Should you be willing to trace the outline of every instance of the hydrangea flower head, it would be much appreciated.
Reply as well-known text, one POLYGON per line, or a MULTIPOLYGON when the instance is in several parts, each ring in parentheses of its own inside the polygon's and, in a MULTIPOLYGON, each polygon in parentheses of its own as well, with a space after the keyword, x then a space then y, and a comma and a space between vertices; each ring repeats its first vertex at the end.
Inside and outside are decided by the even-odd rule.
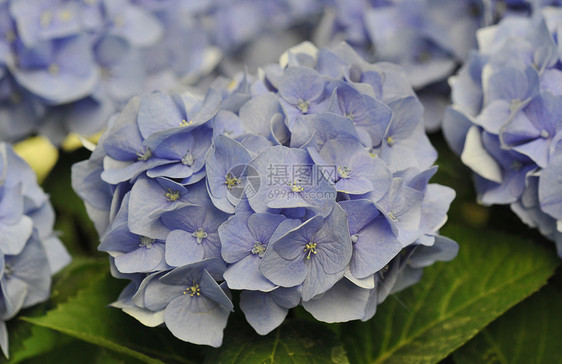
POLYGON ((560 58, 558 34, 562 26, 561 8, 547 7, 530 18, 505 18, 496 26, 481 29, 478 34, 479 52, 473 52, 466 65, 451 80, 453 104, 447 111, 444 124, 444 131, 451 148, 460 155, 463 162, 473 170, 478 199, 483 205, 500 204, 510 204, 511 208, 529 226, 538 228, 543 235, 556 242, 558 253, 562 256, 561 204, 562 194, 560 180, 554 175, 560 173, 559 161, 561 153, 562 125, 562 100, 560 58))
POLYGON ((229 313, 237 302, 231 302, 230 290, 241 290, 239 304, 246 318, 259 334, 266 334, 281 324, 291 308, 301 305, 321 321, 334 322, 369 319, 389 293, 415 283, 421 276, 421 267, 456 256, 456 243, 438 235, 455 192, 449 188, 428 182, 435 172, 436 152, 423 131, 422 116, 423 109, 401 69, 388 63, 368 64, 345 43, 331 49, 319 49, 307 42, 287 51, 277 63, 266 66, 256 75, 246 73, 238 75, 227 85, 219 78, 198 104, 186 102, 186 95, 157 93, 131 99, 121 114, 112 119, 90 159, 74 165, 73 184, 103 237, 100 249, 109 252, 116 276, 134 280, 115 305, 149 326, 165 324, 178 339, 219 347, 229 313), (414 267, 409 264, 417 255, 420 263, 414 267))
POLYGON ((325 12, 324 19, 317 32, 317 37, 322 41, 345 40, 368 57, 403 64, 410 81, 416 89, 444 79, 454 70, 456 62, 462 62, 475 43, 474 33, 484 22, 485 7, 482 1, 474 0, 466 0, 453 2, 438 0, 418 0, 396 1, 383 0, 373 1, 356 0, 347 2, 339 1, 330 1, 325 12))
POLYGON ((51 276, 59 271, 70 262, 70 256, 53 231, 54 211, 47 196, 37 184, 35 175, 31 168, 15 154, 12 148, 7 143, 0 143, 0 288, 2 292, 0 308, 0 346, 5 356, 8 357, 8 335, 5 322, 11 319, 22 309, 47 300, 50 294, 51 276))
POLYGON ((106 1, 66 1, 4 0, 0 6, 0 81, 2 88, 0 96, 0 139, 8 141, 19 140, 33 133, 44 134, 57 144, 61 143, 69 132, 90 136, 101 131, 110 115, 122 108, 128 99, 144 91, 156 88, 166 89, 175 86, 181 77, 189 77, 208 72, 209 65, 216 65, 219 53, 210 46, 205 33, 195 31, 202 27, 195 13, 175 1, 155 6, 142 1, 131 0, 110 2, 106 1))

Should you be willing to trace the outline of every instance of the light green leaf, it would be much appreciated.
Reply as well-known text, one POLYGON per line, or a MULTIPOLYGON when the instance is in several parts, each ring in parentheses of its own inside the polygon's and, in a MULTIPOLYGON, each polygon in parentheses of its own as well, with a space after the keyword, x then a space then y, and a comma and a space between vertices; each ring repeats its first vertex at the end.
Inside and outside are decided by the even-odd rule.
POLYGON ((554 251, 517 237, 490 231, 476 230, 455 226, 448 226, 442 233, 458 242, 460 246, 458 257, 452 262, 436 264, 426 269, 420 283, 394 296, 389 297, 379 308, 373 320, 365 323, 350 323, 342 326, 342 337, 348 347, 351 362, 362 363, 436 363, 474 336, 489 323, 517 303, 540 288, 553 273, 559 262, 554 251))
MULTIPOLYGON (((76 294, 76 292, 89 282, 98 280, 105 276, 107 269, 107 259, 95 259, 75 258, 72 263, 53 278, 52 293, 49 301, 25 310, 20 314, 27 316, 39 316, 44 315, 47 310, 57 304, 65 301, 76 294)), ((17 317, 7 322, 9 338, 10 363, 16 363, 45 353, 71 341, 71 338, 48 329, 32 325, 23 321, 17 317)), ((0 362, 4 362, 4 358, 0 358, 0 362)))
POLYGON ((562 301, 562 293, 551 286, 547 286, 537 293, 522 302, 492 323, 469 342, 453 354, 455 362, 459 364, 486 363, 504 363, 515 364, 544 363, 557 364, 562 363, 561 347, 562 333, 562 317, 560 313, 562 301))
POLYGON ((254 332, 247 329, 241 329, 240 325, 235 328, 229 328, 225 334, 225 341, 220 348, 209 352, 204 363, 239 364, 271 364, 298 363, 345 364, 349 363, 345 350, 341 342, 337 339, 337 335, 320 324, 312 322, 297 320, 287 320, 280 328, 265 336, 260 336, 254 332))
POLYGON ((34 326, 26 322, 18 320, 12 320, 8 325, 11 357, 9 361, 1 355, 0 362, 8 362, 12 364, 19 363, 25 360, 44 354, 70 342, 72 338, 66 336, 38 326, 34 326))

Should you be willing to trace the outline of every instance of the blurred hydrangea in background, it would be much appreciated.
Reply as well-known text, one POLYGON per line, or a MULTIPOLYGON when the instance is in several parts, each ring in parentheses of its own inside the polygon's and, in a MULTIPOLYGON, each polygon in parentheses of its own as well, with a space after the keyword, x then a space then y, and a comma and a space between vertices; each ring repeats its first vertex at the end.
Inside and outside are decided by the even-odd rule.
POLYGON ((0 143, 0 287, 1 291, 0 302, 0 346, 5 356, 8 357, 8 334, 5 322, 15 316, 20 310, 47 300, 50 296, 51 276, 59 271, 70 262, 70 256, 61 242, 53 231, 54 212, 48 197, 37 184, 35 173, 31 169, 22 159, 15 154, 11 146, 5 143, 0 143))
POLYGON ((101 131, 107 118, 131 97, 145 89, 150 90, 155 86, 166 88, 174 85, 179 77, 202 71, 209 55, 206 35, 195 31, 200 26, 185 19, 185 10, 173 4, 129 1, 53 1, 3 1, 0 5, 0 78, 2 93, 0 97, 0 134, 3 140, 15 141, 34 133, 45 135, 59 145, 69 132, 89 136, 101 131), (189 52, 178 51, 189 48, 189 52))
MULTIPOLYGON (((261 37, 261 45, 268 45, 266 34, 302 23, 306 17, 321 12, 321 2, 310 0, 305 2, 285 1, 268 2, 260 1, 234 1, 210 0, 206 1, 102 0, 85 1, 71 0, 62 1, 12 0, 0 2, 0 141, 17 141, 33 134, 43 134, 59 146, 70 132, 88 137, 101 131, 110 115, 120 110, 132 96, 158 89, 167 90, 194 82, 214 69, 224 53, 230 57, 223 62, 222 70, 237 69, 243 66, 234 66, 234 56, 241 53, 244 46, 261 37)), ((246 61, 252 59, 255 66, 265 59, 272 60, 268 54, 282 51, 283 47, 276 49, 271 47, 265 52, 261 46, 259 52, 247 51, 246 61)), ((286 40, 290 46, 303 37, 295 32, 286 40)))
POLYGON ((474 180, 479 202, 485 205, 500 204, 509 204, 514 212, 529 226, 538 228, 543 235, 556 242, 558 252, 562 257, 562 179, 562 77, 559 38, 562 27, 562 9, 553 7, 545 7, 531 17, 507 17, 497 25, 478 30, 479 50, 471 53, 469 59, 456 76, 450 78, 453 104, 447 111, 444 123, 444 133, 451 147, 474 173, 474 180))
POLYGON ((266 334, 282 323, 290 309, 300 304, 319 321, 334 322, 371 319, 377 307, 388 295, 420 280, 423 268, 436 261, 453 259, 459 249, 455 242, 438 234, 455 194, 451 188, 428 182, 438 169, 433 164, 437 156, 424 131, 421 105, 401 68, 389 63, 368 64, 345 43, 321 50, 306 41, 284 53, 279 62, 265 66, 255 74, 243 72, 230 79, 218 77, 201 100, 188 93, 170 94, 159 92, 132 98, 121 113, 113 117, 90 158, 73 166, 73 187, 83 200, 101 238, 100 250, 110 253, 113 275, 132 280, 114 305, 149 327, 164 324, 178 338, 193 343, 220 346, 227 320, 234 306, 230 290, 241 291, 238 302, 248 322, 260 334, 266 334))

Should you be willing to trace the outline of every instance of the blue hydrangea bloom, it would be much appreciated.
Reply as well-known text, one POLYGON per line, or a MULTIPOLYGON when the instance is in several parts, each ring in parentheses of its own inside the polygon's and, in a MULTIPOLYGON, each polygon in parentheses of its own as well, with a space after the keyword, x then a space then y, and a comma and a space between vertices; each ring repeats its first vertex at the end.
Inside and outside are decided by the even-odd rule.
POLYGON ((431 131, 438 129, 443 112, 448 100, 448 92, 445 82, 446 78, 453 73, 457 66, 465 61, 470 50, 476 47, 475 33, 478 28, 491 22, 492 10, 498 6, 487 1, 477 0, 450 1, 444 0, 408 0, 402 1, 380 0, 358 0, 346 1, 328 0, 323 17, 315 33, 315 41, 321 45, 332 44, 345 40, 361 54, 370 60, 395 62, 402 65, 410 83, 420 94, 420 98, 426 109, 424 120, 425 127, 431 131))
POLYGON ((139 0, 107 1, 66 1, 7 0, 0 4, 0 82, 7 87, 0 96, 0 123, 1 139, 10 141, 19 140, 33 133, 44 134, 57 143, 61 143, 69 132, 90 136, 102 131, 110 115, 120 110, 132 96, 158 89, 170 89, 193 83, 213 70, 219 63, 225 54, 233 56, 222 61, 220 69, 230 75, 244 68, 236 58, 255 67, 271 62, 288 46, 295 44, 306 32, 290 29, 297 24, 310 31, 310 18, 315 18, 322 12, 324 1, 320 0, 266 2, 254 0, 223 1, 219 0, 188 2, 179 0, 163 1, 139 0), (16 114, 22 122, 17 125, 4 117, 16 114))
POLYGON ((206 32, 197 31, 203 28, 200 18, 203 14, 177 1, 163 2, 158 5, 139 0, 82 2, 73 0, 63 1, 10 0, 2 2, 0 9, 0 80, 4 87, 0 99, 0 139, 10 141, 19 140, 33 133, 41 133, 57 143, 61 143, 69 132, 89 136, 101 131, 110 115, 122 108, 128 99, 146 90, 172 88, 183 77, 194 79, 209 72, 219 61, 220 52, 212 46, 206 32), (19 123, 11 122, 16 115, 19 123))
POLYGON ((0 289, 2 293, 0 303, 0 346, 5 356, 9 357, 8 336, 5 322, 15 316, 22 309, 47 300, 50 294, 51 276, 59 271, 70 262, 70 256, 53 231, 54 211, 47 196, 37 184, 34 172, 24 161, 17 156, 9 145, 0 142, 0 289))
POLYGON ((478 31, 479 50, 474 52, 456 76, 450 78, 453 104, 447 111, 444 123, 444 133, 451 147, 475 174, 475 183, 479 202, 485 205, 498 204, 510 204, 511 208, 527 224, 538 229, 547 237, 557 243, 558 252, 562 257, 562 240, 560 199, 562 195, 559 178, 560 158, 562 151, 559 146, 562 135, 562 90, 559 83, 561 72, 558 32, 562 23, 562 10, 557 7, 545 7, 536 11, 531 18, 517 17, 505 18, 498 25, 482 29, 478 31))
POLYGON ((239 306, 257 333, 265 335, 280 325, 291 308, 301 305, 320 321, 333 322, 370 319, 387 295, 420 280, 422 268, 438 260, 451 260, 456 254, 457 244, 439 235, 455 191, 432 182, 436 152, 424 132, 422 118, 423 108, 402 70, 388 63, 372 64, 365 61, 345 42, 333 48, 319 49, 305 42, 285 52, 276 63, 267 65, 255 75, 246 71, 228 80, 217 78, 198 104, 190 95, 158 93, 132 98, 121 113, 111 119, 90 159, 73 166, 73 186, 85 202, 88 211, 103 239, 98 249, 109 252, 114 277, 132 280, 113 305, 149 326, 165 325, 178 339, 219 347, 228 316, 236 302, 230 301, 229 290, 240 290, 239 306))

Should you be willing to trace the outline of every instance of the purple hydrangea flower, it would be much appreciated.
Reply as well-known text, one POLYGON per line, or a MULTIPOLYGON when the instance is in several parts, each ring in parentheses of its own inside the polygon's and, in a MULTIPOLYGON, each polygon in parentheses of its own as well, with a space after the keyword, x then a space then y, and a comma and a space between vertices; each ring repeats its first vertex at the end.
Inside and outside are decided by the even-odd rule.
POLYGON ((456 244, 438 234, 455 193, 449 187, 428 183, 436 171, 436 153, 423 130, 422 107, 401 69, 389 64, 368 64, 345 43, 331 49, 318 49, 309 42, 288 50, 277 63, 266 66, 256 75, 245 72, 227 81, 219 77, 198 104, 190 95, 157 93, 132 99, 121 113, 112 119, 90 159, 73 166, 73 184, 103 237, 100 249, 110 253, 114 276, 133 280, 114 304, 149 327, 164 323, 178 339, 218 347, 228 315, 234 304, 227 298, 229 290, 241 290, 239 304, 247 320, 259 334, 266 334, 282 324, 290 308, 301 305, 319 320, 333 322, 371 318, 386 295, 420 280, 422 268, 438 260, 451 260, 456 253, 456 244))
POLYGON ((554 175, 559 172, 559 161, 562 150, 558 147, 562 134, 562 92, 557 81, 561 76, 558 32, 562 23, 562 12, 560 8, 546 7, 531 18, 512 17, 504 19, 496 26, 481 29, 478 33, 479 51, 473 53, 458 75, 451 78, 453 104, 447 111, 444 123, 444 133, 451 147, 474 172, 479 202, 486 205, 497 204, 509 204, 525 223, 540 230, 548 238, 555 241, 562 257, 561 243, 562 239, 560 205, 557 201, 561 198, 560 183, 554 175))
POLYGON ((440 128, 440 119, 448 100, 447 87, 442 86, 447 77, 452 74, 458 65, 465 61, 470 50, 476 47, 475 31, 480 27, 490 22, 493 5, 481 0, 465 0, 452 2, 444 0, 408 0, 404 1, 374 0, 332 1, 327 2, 324 14, 315 34, 315 41, 321 45, 332 44, 345 40, 357 51, 370 60, 395 62, 402 65, 408 79, 414 88, 420 92, 420 98, 425 105, 424 125, 430 131, 440 128))
POLYGON ((94 135, 103 129, 109 116, 122 108, 127 100, 145 90, 150 91, 155 88, 168 89, 176 85, 183 76, 194 79, 207 73, 217 64, 220 52, 212 48, 206 33, 196 31, 203 28, 200 17, 204 15, 175 1, 156 6, 133 0, 85 2, 67 0, 63 1, 11 0, 0 4, 0 82, 9 84, 9 88, 0 95, 0 128, 7 130, 0 138, 9 141, 22 139, 32 133, 43 133, 56 143, 61 143, 67 134, 72 132, 87 136, 94 135), (15 113, 25 121, 24 125, 18 125, 4 118, 15 113))
POLYGON ((53 231, 54 211, 47 196, 37 184, 34 172, 24 161, 17 156, 9 145, 0 142, 0 289, 2 293, 0 307, 0 346, 5 356, 8 357, 8 337, 5 321, 11 319, 22 309, 47 300, 50 294, 51 276, 59 271, 70 262, 70 256, 53 231))

